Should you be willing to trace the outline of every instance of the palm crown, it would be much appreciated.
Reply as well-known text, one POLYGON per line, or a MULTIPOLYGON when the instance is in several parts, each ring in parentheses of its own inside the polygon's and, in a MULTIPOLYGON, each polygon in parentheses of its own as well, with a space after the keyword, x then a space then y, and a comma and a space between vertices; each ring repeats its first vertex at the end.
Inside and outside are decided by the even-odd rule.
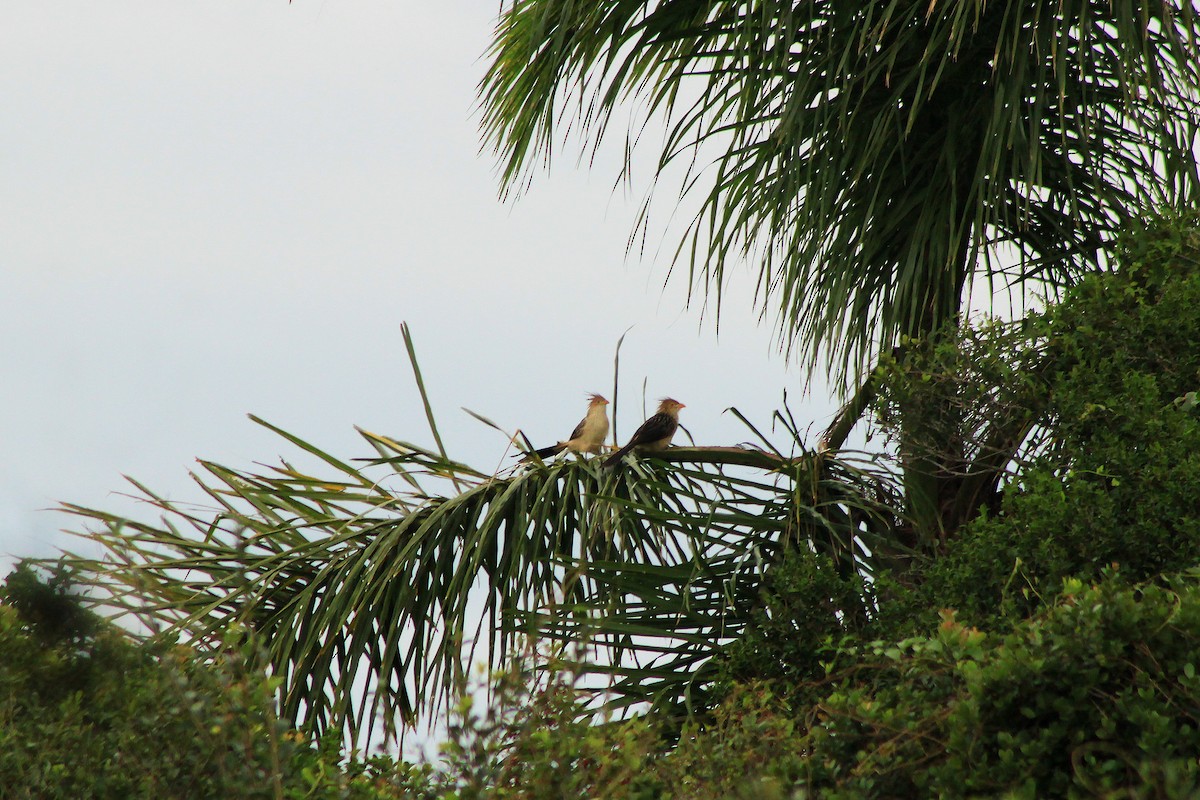
POLYGON ((1099 261, 1099 249, 1122 222, 1148 206, 1197 197, 1195 11, 1189 2, 1122 4, 1082 0, 1053 4, 1018 2, 743 2, 529 0, 515 3, 501 20, 483 88, 485 132, 505 160, 505 180, 515 186, 536 156, 549 155, 563 117, 575 116, 588 137, 601 139, 617 106, 634 97, 670 122, 658 164, 663 172, 675 161, 696 160, 683 186, 704 199, 679 252, 717 294, 729 264, 748 257, 759 266, 758 301, 777 315, 783 334, 815 366, 825 355, 837 378, 848 379, 904 335, 920 335, 952 319, 975 272, 1006 282, 1065 282, 1099 261))

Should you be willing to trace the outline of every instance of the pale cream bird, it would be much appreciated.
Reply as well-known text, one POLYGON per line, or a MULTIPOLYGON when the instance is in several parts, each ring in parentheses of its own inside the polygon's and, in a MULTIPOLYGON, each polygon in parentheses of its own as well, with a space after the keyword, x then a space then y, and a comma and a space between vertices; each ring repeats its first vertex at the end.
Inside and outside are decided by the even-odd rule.
POLYGON ((567 450, 578 453, 600 453, 603 442, 609 431, 609 423, 607 408, 609 401, 596 393, 590 396, 587 413, 575 428, 568 439, 551 446, 538 449, 523 456, 522 461, 530 461, 535 453, 539 458, 546 459, 567 450))
POLYGON ((660 402, 657 412, 643 423, 624 446, 605 461, 605 466, 613 466, 619 463, 625 454, 632 451, 639 453, 662 451, 668 447, 678 427, 678 413, 685 405, 671 398, 665 398, 660 402))

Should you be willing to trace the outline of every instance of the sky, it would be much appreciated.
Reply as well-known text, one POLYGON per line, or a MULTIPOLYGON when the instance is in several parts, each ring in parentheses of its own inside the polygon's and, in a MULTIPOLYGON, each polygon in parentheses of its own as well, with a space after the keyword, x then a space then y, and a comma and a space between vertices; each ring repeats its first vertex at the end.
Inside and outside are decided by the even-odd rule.
POLYGON ((764 428, 787 390, 793 414, 823 430, 835 408, 829 394, 780 353, 772 327, 753 309, 754 266, 733 271, 717 331, 712 315, 687 302, 686 270, 668 276, 673 238, 652 227, 647 251, 628 254, 626 245, 651 172, 637 169, 631 187, 616 187, 620 146, 601 150, 594 163, 580 163, 572 140, 518 200, 501 200, 496 158, 481 147, 476 93, 500 0, 282 0, 179 2, 65 0, 50 4, 4 3, 0 29, 0 88, 6 118, 0 140, 0 569, 21 555, 51 556, 61 547, 88 552, 87 542, 63 533, 84 523, 52 509, 64 501, 136 517, 154 516, 127 496, 126 474, 175 500, 201 497, 188 475, 198 457, 241 469, 295 455, 290 445, 246 418, 253 413, 345 458, 370 454, 353 426, 410 441, 431 444, 404 348, 400 325, 408 322, 449 455, 487 469, 503 463, 507 440, 460 410, 465 406, 542 444, 564 437, 584 413, 587 392, 610 393, 616 343, 621 336, 622 438, 640 421, 641 397, 673 396, 687 405, 681 418, 699 444, 734 444, 752 437, 726 409, 733 406, 764 428))

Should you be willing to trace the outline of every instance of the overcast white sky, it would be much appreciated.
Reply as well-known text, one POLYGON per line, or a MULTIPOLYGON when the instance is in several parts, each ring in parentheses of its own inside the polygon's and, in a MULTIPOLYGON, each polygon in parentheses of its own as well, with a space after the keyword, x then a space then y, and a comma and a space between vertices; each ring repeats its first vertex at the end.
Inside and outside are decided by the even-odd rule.
POLYGON ((684 308, 685 281, 663 288, 667 257, 625 258, 625 244, 645 183, 614 194, 615 160, 603 158, 591 171, 564 157, 520 201, 501 203, 493 158, 481 153, 474 94, 500 0, 194 0, 190 2, 65 0, 53 3, 0 3, 0 95, 4 100, 0 155, 0 555, 48 555, 68 540, 56 531, 80 523, 47 509, 64 500, 135 515, 139 508, 119 496, 126 473, 178 500, 197 497, 186 476, 198 456, 240 468, 291 454, 289 446, 245 418, 251 411, 343 457, 365 455, 352 425, 423 443, 429 440, 403 349, 400 323, 409 322, 451 454, 483 467, 498 463, 506 442, 458 409, 464 405, 541 442, 566 434, 585 410, 585 391, 610 392, 614 344, 631 325, 622 354, 624 435, 633 429, 632 400, 646 378, 651 399, 668 393, 687 404, 683 419, 700 443, 730 444, 750 437, 724 409, 733 405, 764 426, 788 388, 795 413, 824 427, 833 408, 823 389, 802 400, 804 374, 786 363, 750 306, 752 271, 734 279, 717 337, 711 322, 684 308))

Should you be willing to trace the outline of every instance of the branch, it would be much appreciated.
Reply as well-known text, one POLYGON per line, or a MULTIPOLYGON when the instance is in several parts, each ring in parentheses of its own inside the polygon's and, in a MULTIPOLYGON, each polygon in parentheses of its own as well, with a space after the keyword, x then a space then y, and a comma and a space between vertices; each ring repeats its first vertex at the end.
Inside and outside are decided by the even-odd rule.
POLYGON ((801 462, 806 456, 791 458, 784 458, 776 454, 758 449, 730 446, 712 446, 708 447, 674 447, 646 456, 648 457, 670 462, 709 463, 755 467, 767 470, 773 470, 801 462))
POLYGON ((818 452, 836 451, 841 448, 850 432, 860 419, 875 397, 880 368, 876 367, 867 377, 853 395, 839 410, 831 423, 819 440, 818 452))

